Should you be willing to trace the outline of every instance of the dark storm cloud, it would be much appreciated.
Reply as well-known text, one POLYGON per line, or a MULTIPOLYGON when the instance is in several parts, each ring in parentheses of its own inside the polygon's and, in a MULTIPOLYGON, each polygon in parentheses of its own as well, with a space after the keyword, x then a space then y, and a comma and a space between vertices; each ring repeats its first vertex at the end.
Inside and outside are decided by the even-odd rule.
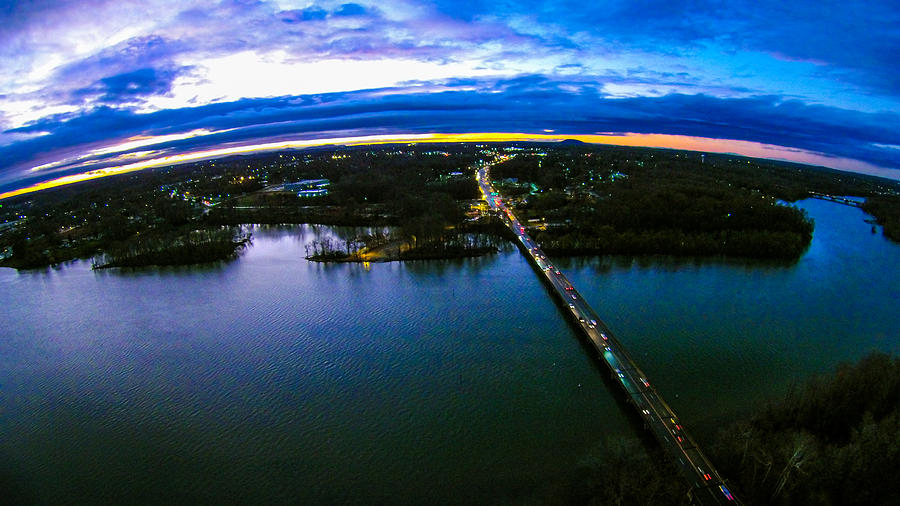
POLYGON ((550 80, 538 75, 494 82, 464 81, 467 87, 477 84, 484 91, 456 90, 423 93, 409 90, 382 90, 262 99, 249 99, 142 115, 104 107, 85 115, 46 119, 15 131, 20 133, 49 131, 47 135, 0 149, 0 157, 13 162, 32 160, 51 148, 63 148, 110 138, 122 138, 139 134, 161 135, 205 128, 213 130, 236 129, 226 133, 177 141, 154 149, 176 147, 182 150, 213 146, 219 143, 347 130, 417 132, 540 131, 545 128, 572 133, 621 132, 674 134, 747 140, 827 153, 866 161, 881 166, 898 167, 897 152, 877 145, 900 145, 900 115, 893 113, 863 113, 822 106, 813 106, 772 96, 724 99, 701 95, 672 94, 660 97, 606 98, 594 87, 550 80))
MULTIPOLYGON (((149 36, 130 39, 114 46, 105 49, 90 57, 60 66, 56 71, 56 80, 61 83, 78 84, 89 78, 89 83, 72 91, 76 98, 81 98, 89 88, 104 88, 114 92, 116 86, 130 83, 142 86, 152 86, 154 82, 166 81, 170 84, 173 78, 187 71, 188 67, 171 64, 172 56, 184 50, 183 42, 170 40, 157 36, 149 36)), ((167 89, 167 85, 160 89, 167 89)))

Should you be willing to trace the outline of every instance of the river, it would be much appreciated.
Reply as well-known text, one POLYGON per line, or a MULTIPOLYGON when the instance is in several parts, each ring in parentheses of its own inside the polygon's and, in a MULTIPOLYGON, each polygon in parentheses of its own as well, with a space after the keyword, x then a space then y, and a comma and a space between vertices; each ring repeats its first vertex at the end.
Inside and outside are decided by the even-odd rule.
MULTIPOLYGON (((0 268, 0 303, 5 321, 0 332, 0 488, 19 501, 45 503, 203 503, 268 502, 334 503, 509 502, 552 496, 552 487, 593 456, 604 441, 632 437, 640 432, 523 257, 513 247, 494 256, 463 260, 371 264, 323 264, 304 261, 304 245, 321 234, 342 233, 323 226, 254 228, 254 244, 237 261, 210 267, 93 271, 85 261, 33 273, 0 268)), ((792 384, 875 350, 900 353, 900 289, 900 247, 871 232, 859 209, 809 199, 801 204, 817 222, 812 247, 796 264, 658 258, 594 257, 554 259, 621 340, 699 441, 709 441, 718 427, 787 392, 792 384)))

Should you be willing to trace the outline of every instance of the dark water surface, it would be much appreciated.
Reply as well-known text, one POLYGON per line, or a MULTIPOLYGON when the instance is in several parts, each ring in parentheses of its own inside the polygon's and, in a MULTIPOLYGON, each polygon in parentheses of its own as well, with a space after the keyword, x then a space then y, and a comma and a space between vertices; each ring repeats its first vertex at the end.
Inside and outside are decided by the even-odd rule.
MULTIPOLYGON (((326 227, 256 228, 253 246, 237 261, 217 267, 93 272, 85 262, 37 273, 0 269, 0 487, 18 499, 47 503, 99 502, 190 503, 278 502, 449 503, 512 501, 545 497, 606 438, 629 437, 637 433, 599 371, 523 257, 515 250, 480 259, 363 265, 325 265, 304 261, 304 245, 319 234, 340 233, 326 227)), ((812 249, 795 265, 667 259, 583 258, 557 260, 700 440, 765 400, 782 395, 793 383, 875 350, 900 352, 900 247, 872 233, 857 209, 819 201, 802 203, 817 222, 812 249)))

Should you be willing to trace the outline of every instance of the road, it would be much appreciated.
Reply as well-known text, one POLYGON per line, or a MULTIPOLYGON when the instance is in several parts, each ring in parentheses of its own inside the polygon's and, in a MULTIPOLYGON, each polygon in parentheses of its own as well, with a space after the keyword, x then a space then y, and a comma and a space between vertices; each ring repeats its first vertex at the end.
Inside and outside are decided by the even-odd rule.
POLYGON ((524 226, 505 204, 490 182, 487 167, 477 171, 478 184, 491 209, 497 212, 516 236, 521 249, 537 268, 553 291, 568 308, 584 335, 593 346, 602 362, 607 365, 613 378, 621 385, 629 401, 638 411, 646 426, 653 434, 692 489, 692 499, 697 504, 739 504, 719 474, 686 431, 674 412, 651 385, 646 375, 641 371, 625 349, 564 274, 553 265, 551 261, 527 233, 524 226))

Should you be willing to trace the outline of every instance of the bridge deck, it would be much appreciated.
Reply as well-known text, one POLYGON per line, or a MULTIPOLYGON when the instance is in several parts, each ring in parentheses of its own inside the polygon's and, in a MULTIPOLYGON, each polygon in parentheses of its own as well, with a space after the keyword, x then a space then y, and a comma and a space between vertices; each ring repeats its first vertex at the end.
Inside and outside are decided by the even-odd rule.
POLYGON ((502 200, 491 184, 486 169, 479 169, 478 182, 485 199, 493 210, 498 211, 506 224, 516 236, 522 250, 537 269, 557 297, 566 305, 585 336, 593 346, 602 362, 607 365, 613 377, 622 387, 631 405, 635 407, 649 429, 692 488, 692 497, 697 504, 738 504, 736 498, 731 494, 722 478, 686 431, 674 412, 650 384, 648 379, 609 329, 561 271, 553 266, 551 262, 527 233, 524 227, 502 200))
POLYGON ((862 202, 850 199, 845 197, 819 193, 815 192, 809 192, 809 198, 829 201, 838 203, 853 207, 862 208, 863 204, 862 202))

